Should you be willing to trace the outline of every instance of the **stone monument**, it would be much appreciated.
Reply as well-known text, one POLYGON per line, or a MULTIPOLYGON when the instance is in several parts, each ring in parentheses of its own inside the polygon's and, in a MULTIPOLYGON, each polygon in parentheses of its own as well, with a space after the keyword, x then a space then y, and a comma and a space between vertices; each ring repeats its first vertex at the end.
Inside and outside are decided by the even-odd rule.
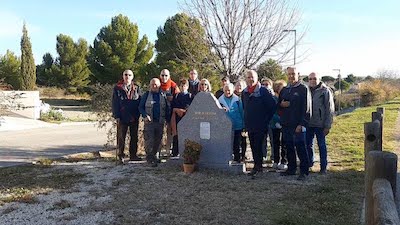
POLYGON ((220 105, 220 104, 213 94, 208 92, 199 92, 193 100, 186 114, 178 124, 179 150, 180 155, 182 155, 184 148, 184 142, 186 138, 201 144, 203 148, 200 157, 199 166, 205 168, 216 168, 220 169, 237 170, 237 167, 234 169, 228 164, 232 157, 233 137, 232 122, 220 105))

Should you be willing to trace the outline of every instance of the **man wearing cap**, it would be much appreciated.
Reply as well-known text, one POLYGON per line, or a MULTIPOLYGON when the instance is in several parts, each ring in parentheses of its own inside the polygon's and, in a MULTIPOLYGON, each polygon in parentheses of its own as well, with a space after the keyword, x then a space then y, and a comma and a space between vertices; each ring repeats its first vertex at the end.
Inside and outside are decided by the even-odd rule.
POLYGON ((125 70, 122 74, 122 78, 115 86, 113 90, 112 104, 112 108, 113 116, 117 121, 117 125, 118 129, 117 133, 118 145, 118 153, 117 153, 119 161, 122 162, 125 156, 124 152, 126 135, 129 128, 130 132, 130 141, 129 148, 130 160, 137 161, 141 159, 137 155, 138 131, 139 108, 140 98, 140 88, 133 81, 133 72, 130 70, 125 70))

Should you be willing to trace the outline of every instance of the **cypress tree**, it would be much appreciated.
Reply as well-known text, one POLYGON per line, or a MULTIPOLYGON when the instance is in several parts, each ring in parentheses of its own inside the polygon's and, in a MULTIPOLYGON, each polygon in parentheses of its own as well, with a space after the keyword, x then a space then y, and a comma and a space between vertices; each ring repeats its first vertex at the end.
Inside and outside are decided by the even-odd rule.
POLYGON ((21 70, 22 80, 23 80, 21 89, 24 90, 34 90, 35 86, 36 78, 36 68, 32 52, 32 48, 31 44, 26 27, 25 23, 23 26, 23 34, 21 40, 21 70))

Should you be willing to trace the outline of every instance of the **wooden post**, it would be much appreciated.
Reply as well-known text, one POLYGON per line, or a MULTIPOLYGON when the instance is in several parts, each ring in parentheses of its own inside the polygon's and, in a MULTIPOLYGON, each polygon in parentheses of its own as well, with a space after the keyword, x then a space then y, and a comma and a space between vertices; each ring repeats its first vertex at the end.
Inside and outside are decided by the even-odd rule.
POLYGON ((366 225, 372 225, 374 221, 374 216, 373 212, 374 206, 372 188, 374 180, 378 178, 382 178, 387 179, 390 183, 393 194, 395 196, 396 187, 397 169, 397 155, 393 153, 382 151, 370 151, 367 156, 366 163, 365 186, 365 215, 366 225))
POLYGON ((379 150, 379 140, 380 122, 376 120, 375 121, 366 123, 364 123, 364 131, 365 137, 364 142, 364 146, 365 160, 369 151, 379 150))
POLYGON ((382 151, 383 149, 382 144, 383 146, 383 132, 382 134, 383 130, 382 128, 383 122, 383 115, 379 112, 372 112, 372 122, 375 122, 373 121, 378 120, 380 124, 379 125, 378 145, 378 149, 375 150, 379 150, 382 151))
POLYGON ((377 107, 377 112, 381 114, 381 126, 382 142, 382 144, 384 140, 383 140, 384 122, 385 112, 385 108, 383 107, 377 107))
POLYGON ((389 180, 379 178, 374 180, 372 189, 373 191, 373 198, 374 206, 373 210, 374 216, 374 223, 372 224, 378 225, 382 225, 393 224, 400 225, 400 222, 392 190, 389 180))

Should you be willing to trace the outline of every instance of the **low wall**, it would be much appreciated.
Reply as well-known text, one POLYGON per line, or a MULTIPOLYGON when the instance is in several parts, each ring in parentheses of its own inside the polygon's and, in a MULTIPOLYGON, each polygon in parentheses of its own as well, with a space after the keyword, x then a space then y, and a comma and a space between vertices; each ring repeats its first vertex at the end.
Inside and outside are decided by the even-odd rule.
POLYGON ((13 109, 9 111, 23 117, 34 119, 39 119, 40 117, 40 107, 41 103, 39 95, 39 91, 0 91, 0 95, 3 96, 19 96, 14 100, 16 104, 20 105, 19 109, 13 109))

